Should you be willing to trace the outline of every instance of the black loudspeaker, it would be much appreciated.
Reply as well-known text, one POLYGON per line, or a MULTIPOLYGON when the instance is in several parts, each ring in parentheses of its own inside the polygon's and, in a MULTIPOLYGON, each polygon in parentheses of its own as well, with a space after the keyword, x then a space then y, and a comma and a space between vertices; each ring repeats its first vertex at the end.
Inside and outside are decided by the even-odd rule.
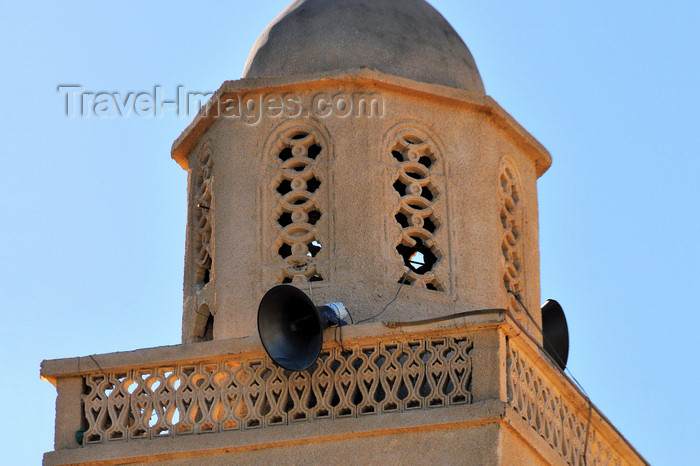
POLYGON ((299 371, 306 369, 316 361, 322 348, 324 330, 329 327, 346 325, 343 319, 347 317, 347 312, 341 303, 330 303, 323 306, 315 306, 302 290, 290 285, 277 285, 268 291, 261 300, 258 311, 258 329, 260 338, 266 352, 276 364, 288 370, 299 371))
POLYGON ((569 335, 567 323, 563 309, 557 301, 549 299, 542 305, 542 322, 543 340, 544 348, 547 352, 563 371, 566 367, 568 358, 569 346, 569 335))

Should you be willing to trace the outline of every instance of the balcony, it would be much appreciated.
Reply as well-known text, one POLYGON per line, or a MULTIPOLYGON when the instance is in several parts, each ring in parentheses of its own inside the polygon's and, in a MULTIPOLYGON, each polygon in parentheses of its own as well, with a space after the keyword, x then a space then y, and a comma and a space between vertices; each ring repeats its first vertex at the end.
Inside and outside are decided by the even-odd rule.
MULTIPOLYGON (((645 464, 643 459, 557 367, 544 358, 539 347, 507 312, 495 312, 450 322, 442 327, 414 326, 393 329, 377 323, 328 330, 320 359, 307 371, 291 372, 278 367, 267 358, 257 338, 222 340, 43 362, 40 375, 57 387, 55 451, 45 454, 44 464, 98 463, 107 464, 146 461, 176 462, 181 459, 201 457, 254 460, 254 453, 267 449, 265 459, 286 458, 287 451, 299 445, 310 445, 321 452, 330 441, 342 452, 348 442, 357 442, 371 456, 377 439, 397 439, 409 452, 412 435, 429 432, 451 439, 448 451, 478 456, 488 463, 498 464, 510 446, 528 444, 531 456, 522 461, 543 464, 604 465, 645 464), (450 433, 459 435, 461 445, 454 445, 450 433)), ((400 445, 391 452, 400 458, 400 445)))

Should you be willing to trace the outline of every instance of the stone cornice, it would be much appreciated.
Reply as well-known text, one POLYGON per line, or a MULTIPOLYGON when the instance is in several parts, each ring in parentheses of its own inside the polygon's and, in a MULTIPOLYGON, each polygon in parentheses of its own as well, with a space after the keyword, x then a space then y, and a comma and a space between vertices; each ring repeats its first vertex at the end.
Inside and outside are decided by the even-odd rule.
POLYGON ((523 147, 534 164, 538 177, 545 173, 552 163, 551 155, 544 147, 491 97, 481 94, 433 84, 423 83, 382 73, 374 70, 364 69, 350 70, 280 78, 247 78, 225 82, 202 108, 194 119, 174 142, 171 151, 172 157, 184 169, 188 170, 188 155, 199 142, 201 138, 219 117, 217 112, 219 104, 231 96, 265 92, 273 92, 284 93, 303 86, 308 89, 326 86, 350 85, 370 87, 377 91, 388 90, 436 100, 447 104, 461 106, 483 114, 488 118, 515 143, 523 147))

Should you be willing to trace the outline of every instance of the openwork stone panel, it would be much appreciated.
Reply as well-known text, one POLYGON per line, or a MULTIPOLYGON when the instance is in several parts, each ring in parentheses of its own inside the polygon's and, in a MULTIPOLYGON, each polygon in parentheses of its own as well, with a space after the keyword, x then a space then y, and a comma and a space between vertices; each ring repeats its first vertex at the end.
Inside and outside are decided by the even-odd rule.
POLYGON ((300 121, 284 125, 274 133, 267 148, 274 174, 272 183, 270 187, 274 201, 272 208, 273 235, 271 249, 279 265, 274 281, 278 283, 305 282, 316 282, 328 279, 327 271, 323 265, 327 261, 328 251, 326 239, 328 207, 328 173, 327 168, 330 155, 329 143, 320 130, 309 123, 300 121))
POLYGON ((502 273, 504 286, 508 297, 508 306, 510 310, 520 312, 521 308, 515 295, 522 300, 522 293, 524 288, 523 277, 522 214, 521 183, 514 164, 505 157, 501 162, 499 178, 500 219, 502 227, 501 247, 502 255, 502 273))
POLYGON ((210 282, 213 259, 212 246, 212 228, 211 209, 213 205, 212 175, 213 163, 212 149, 210 143, 206 143, 199 152, 195 169, 193 192, 194 192, 194 211, 195 239, 194 243, 195 271, 196 288, 200 289, 210 282))
POLYGON ((548 384, 528 361, 509 344, 507 359, 507 373, 508 404, 570 465, 622 465, 621 459, 597 433, 591 426, 587 431, 588 415, 575 410, 557 391, 548 384))
POLYGON ((266 358, 243 360, 235 358, 208 363, 136 368, 86 376, 83 399, 85 420, 88 427, 84 434, 83 444, 97 444, 145 438, 169 437, 210 432, 238 431, 326 419, 367 416, 471 403, 471 340, 460 337, 441 337, 341 348, 325 349, 316 363, 307 371, 291 372, 277 366, 266 358))
POLYGON ((444 198, 444 184, 439 172, 442 161, 435 141, 424 130, 413 124, 401 124, 394 128, 388 138, 388 152, 393 158, 393 176, 391 181, 393 189, 399 197, 393 217, 402 229, 396 245, 396 250, 401 257, 408 272, 406 278, 398 277, 399 281, 403 281, 407 284, 434 291, 446 291, 445 283, 437 276, 437 270, 444 261, 445 245, 439 245, 436 236, 441 228, 445 219, 438 218, 437 204, 444 198))

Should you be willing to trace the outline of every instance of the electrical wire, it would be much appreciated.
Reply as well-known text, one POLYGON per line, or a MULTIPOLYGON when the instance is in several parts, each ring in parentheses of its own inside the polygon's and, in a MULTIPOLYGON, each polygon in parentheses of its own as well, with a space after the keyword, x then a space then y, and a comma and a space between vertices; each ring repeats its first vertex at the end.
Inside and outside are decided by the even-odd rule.
POLYGON ((334 328, 334 338, 336 345, 337 343, 341 350, 341 353, 344 353, 345 351, 342 340, 342 326, 339 325, 334 328))
POLYGON ((507 312, 507 310, 502 308, 492 308, 490 309, 482 309, 462 312, 428 319, 412 321, 391 321, 383 322, 384 325, 390 328, 395 328, 399 327, 423 325, 466 317, 476 315, 488 314, 495 312, 507 312))
POLYGON ((398 297, 401 290, 407 278, 408 278, 409 272, 405 271, 399 286, 393 299, 387 303, 381 311, 373 316, 367 318, 359 321, 356 324, 360 324, 376 318, 383 314, 387 309, 390 305, 394 303, 398 297))
MULTIPOLYGON (((98 367, 100 371, 100 372, 104 372, 104 371, 99 363, 95 358, 94 355, 89 355, 89 357, 98 367)), ((80 362, 80 358, 79 357, 78 362, 80 362)))
MULTIPOLYGON (((532 322, 535 327, 540 333, 544 338, 544 332, 522 301, 519 295, 519 293, 516 293, 510 290, 506 290, 509 291, 507 292, 513 295, 520 305, 525 311, 527 315, 532 322)), ((555 355, 560 358, 559 354, 555 355)))

